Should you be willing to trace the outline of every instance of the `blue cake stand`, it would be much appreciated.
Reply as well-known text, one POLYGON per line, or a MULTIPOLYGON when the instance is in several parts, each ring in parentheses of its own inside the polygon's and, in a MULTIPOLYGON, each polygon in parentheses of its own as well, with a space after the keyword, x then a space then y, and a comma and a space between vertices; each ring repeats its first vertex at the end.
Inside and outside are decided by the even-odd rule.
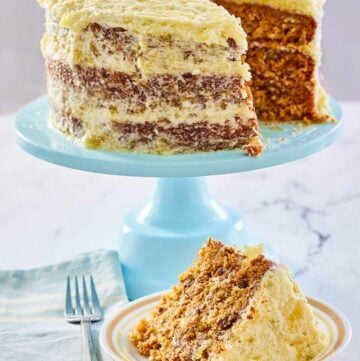
POLYGON ((119 238, 119 254, 123 267, 124 275, 129 296, 132 299, 167 288, 176 281, 177 275, 189 266, 199 248, 209 236, 222 240, 231 244, 243 244, 250 241, 245 233, 240 215, 235 211, 219 203, 209 195, 203 176, 242 172, 269 167, 296 160, 308 156, 325 148, 336 140, 342 127, 341 110, 338 104, 332 99, 333 113, 339 122, 308 126, 291 125, 271 126, 261 125, 261 132, 265 146, 265 151, 260 157, 254 158, 246 156, 240 151, 230 151, 185 155, 152 155, 109 152, 82 148, 47 126, 48 103, 46 97, 41 97, 28 105, 18 113, 15 125, 17 142, 27 152, 41 159, 63 166, 91 172, 130 176, 159 177, 155 193, 151 202, 129 213, 122 222, 119 238))

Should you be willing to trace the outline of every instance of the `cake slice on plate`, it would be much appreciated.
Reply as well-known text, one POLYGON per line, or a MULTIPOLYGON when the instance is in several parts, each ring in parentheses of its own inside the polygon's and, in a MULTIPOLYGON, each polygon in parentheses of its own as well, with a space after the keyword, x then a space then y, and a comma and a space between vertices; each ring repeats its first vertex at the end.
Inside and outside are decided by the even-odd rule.
POLYGON ((324 0, 215 0, 216 4, 221 4, 231 13, 241 18, 242 25, 248 36, 249 48, 247 59, 251 67, 252 77, 252 89, 258 118, 264 121, 278 122, 299 121, 306 123, 322 122, 332 119, 327 95, 320 84, 319 75, 319 68, 321 61, 321 53, 320 42, 324 0))
POLYGON ((182 153, 240 148, 250 155, 257 155, 263 150, 258 135, 258 127, 250 87, 250 67, 243 61, 247 47, 246 36, 238 19, 231 15, 223 8, 207 0, 39 0, 40 5, 46 9, 46 32, 42 42, 42 48, 47 67, 50 108, 50 122, 53 127, 87 147, 157 153, 182 153))
POLYGON ((136 346, 141 354, 155 361, 175 360, 182 361, 189 360, 248 361, 252 360, 265 361, 300 361, 311 360, 323 350, 327 340, 325 334, 320 330, 312 310, 306 299, 286 267, 268 259, 263 254, 262 247, 251 247, 240 250, 210 239, 199 252, 197 259, 191 267, 180 276, 180 282, 164 295, 158 305, 147 319, 142 320, 130 334, 129 338, 136 346))

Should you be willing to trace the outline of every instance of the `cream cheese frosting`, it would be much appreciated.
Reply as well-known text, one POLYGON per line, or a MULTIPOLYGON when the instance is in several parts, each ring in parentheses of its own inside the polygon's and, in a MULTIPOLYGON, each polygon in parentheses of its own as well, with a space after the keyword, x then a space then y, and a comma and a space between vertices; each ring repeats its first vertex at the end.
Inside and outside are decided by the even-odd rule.
POLYGON ((131 1, 123 0, 38 0, 40 5, 48 11, 53 19, 63 27, 78 32, 86 28, 90 23, 96 23, 108 27, 122 27, 131 30, 154 35, 169 34, 176 34, 200 43, 225 45, 228 38, 233 38, 242 49, 246 49, 246 35, 242 28, 238 19, 230 14, 224 9, 207 0, 135 0, 131 1))
POLYGON ((94 97, 89 97, 84 90, 80 88, 75 90, 59 81, 50 80, 51 87, 49 91, 49 97, 52 104, 56 109, 62 109, 64 113, 69 112, 76 118, 80 119, 86 123, 88 130, 95 132, 103 133, 103 125, 107 126, 114 120, 120 122, 129 122, 139 124, 143 124, 148 122, 155 123, 159 120, 159 117, 168 119, 172 125, 185 124, 191 124, 195 122, 202 122, 206 121, 210 124, 229 124, 233 126, 240 122, 245 123, 251 119, 257 118, 248 100, 240 104, 228 103, 226 109, 219 107, 219 101, 208 100, 204 105, 194 104, 188 101, 184 101, 180 107, 175 107, 160 101, 154 109, 147 107, 143 113, 132 113, 125 110, 130 106, 124 101, 120 101, 100 100, 94 97), (241 120, 235 120, 236 115, 241 115, 241 120))
POLYGON ((129 45, 137 57, 136 61, 128 60, 123 51, 118 51, 116 44, 99 42, 91 31, 84 31, 81 35, 63 28, 48 20, 47 30, 42 40, 42 50, 44 57, 70 64, 79 64, 90 67, 104 68, 114 72, 123 72, 129 74, 134 74, 140 70, 143 76, 156 74, 185 73, 200 74, 204 73, 217 74, 236 74, 241 76, 244 80, 249 81, 251 77, 249 66, 240 60, 229 62, 228 58, 232 56, 227 47, 219 46, 206 46, 202 48, 192 41, 178 39, 171 44, 167 43, 162 47, 161 38, 153 38, 149 36, 136 36, 132 33, 128 32, 134 39, 133 44, 129 45), (184 53, 187 50, 192 53, 187 62, 184 62, 184 53), (97 44, 96 53, 92 50, 97 44))
POLYGON ((327 343, 327 336, 320 330, 315 317, 302 292, 293 279, 287 267, 280 264, 274 267, 266 273, 254 297, 247 308, 242 317, 243 321, 234 327, 224 341, 224 351, 218 356, 213 357, 214 361, 232 361, 265 360, 288 361, 309 360, 318 355, 323 351, 327 343), (300 335, 307 335, 303 339, 300 335), (254 315, 250 310, 255 310, 254 315))

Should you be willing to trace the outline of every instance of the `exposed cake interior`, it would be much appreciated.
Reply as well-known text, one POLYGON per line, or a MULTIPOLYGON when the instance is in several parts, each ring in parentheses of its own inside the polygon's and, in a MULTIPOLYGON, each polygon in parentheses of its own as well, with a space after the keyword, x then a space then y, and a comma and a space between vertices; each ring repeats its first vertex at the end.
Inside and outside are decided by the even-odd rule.
POLYGON ((244 29, 248 36, 249 46, 247 60, 250 65, 253 77, 252 88, 257 115, 261 120, 273 122, 292 121, 301 121, 307 123, 327 121, 332 119, 328 98, 319 82, 319 68, 321 60, 320 39, 323 0, 288 1, 280 0, 215 0, 215 2, 223 6, 231 13, 241 18, 244 29))
POLYGON ((243 61, 247 47, 246 38, 238 20, 220 7, 206 0, 182 0, 169 4, 166 0, 134 1, 123 0, 115 1, 108 0, 68 1, 39 0, 47 10, 46 32, 42 44, 43 53, 47 63, 49 96, 51 107, 51 125, 81 142, 86 146, 110 149, 162 153, 175 153, 240 148, 253 155, 259 154, 262 148, 258 135, 257 121, 250 89, 250 74, 248 65, 243 61))
POLYGON ((136 345, 141 354, 153 360, 163 361, 168 360, 270 360, 289 361, 310 360, 323 349, 326 341, 325 335, 321 331, 306 299, 292 278, 287 268, 267 259, 262 253, 262 247, 251 247, 240 251, 236 248, 226 246, 217 241, 209 240, 199 253, 196 261, 179 279, 180 283, 164 296, 148 318, 141 321, 129 335, 130 340, 136 345))

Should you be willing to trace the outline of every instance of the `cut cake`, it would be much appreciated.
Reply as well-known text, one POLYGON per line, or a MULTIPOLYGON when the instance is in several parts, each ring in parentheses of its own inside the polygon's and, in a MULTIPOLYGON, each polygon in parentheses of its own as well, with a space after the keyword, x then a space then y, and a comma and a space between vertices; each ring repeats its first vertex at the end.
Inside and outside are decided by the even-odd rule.
POLYGON ((141 354, 155 361, 179 361, 202 360, 233 361, 300 361, 311 360, 323 350, 327 340, 325 335, 320 329, 311 307, 286 267, 266 258, 261 247, 251 247, 240 250, 210 239, 200 251, 197 259, 191 267, 180 276, 178 285, 174 286, 162 299, 147 319, 143 319, 129 335, 130 340, 136 345, 141 354))

